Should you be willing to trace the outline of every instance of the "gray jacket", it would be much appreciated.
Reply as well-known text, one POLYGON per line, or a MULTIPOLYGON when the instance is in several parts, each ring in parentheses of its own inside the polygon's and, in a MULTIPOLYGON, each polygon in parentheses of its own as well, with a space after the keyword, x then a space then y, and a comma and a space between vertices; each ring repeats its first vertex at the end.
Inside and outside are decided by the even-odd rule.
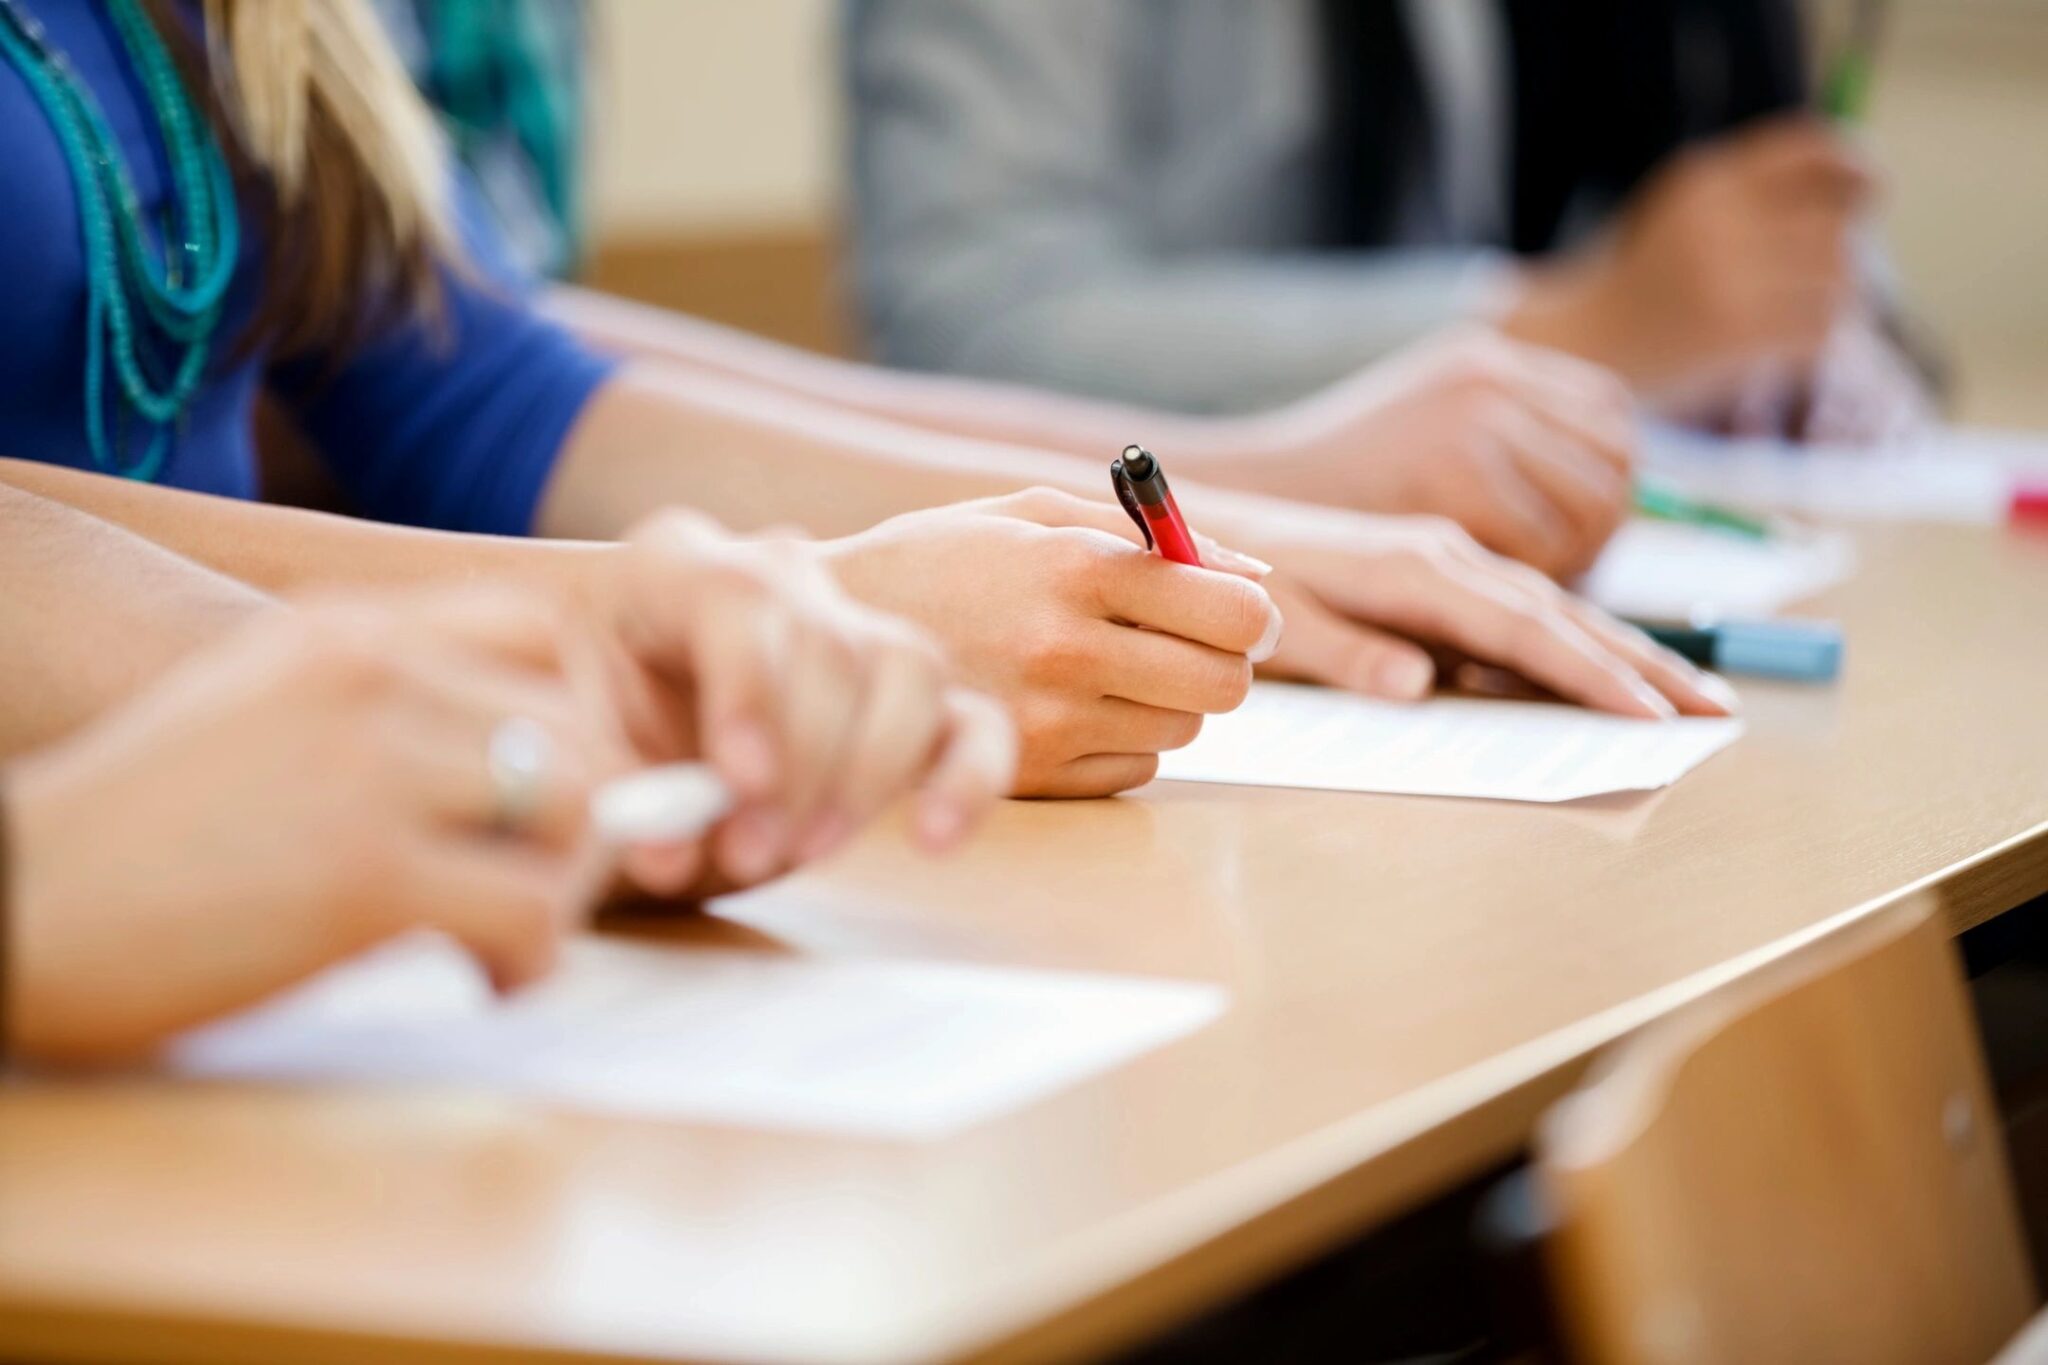
POLYGON ((846 35, 853 122, 859 285, 878 353, 895 365, 978 374, 1191 411, 1241 410, 1289 399, 1325 383, 1478 306, 1499 259, 1425 203, 1405 215, 1401 243, 1387 250, 1318 250, 1317 155, 1323 118, 1313 0, 850 0, 846 35))

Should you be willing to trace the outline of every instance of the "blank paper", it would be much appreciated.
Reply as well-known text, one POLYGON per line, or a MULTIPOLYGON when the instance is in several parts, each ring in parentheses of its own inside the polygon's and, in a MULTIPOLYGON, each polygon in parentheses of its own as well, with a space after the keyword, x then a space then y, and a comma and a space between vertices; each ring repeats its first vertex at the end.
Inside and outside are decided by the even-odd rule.
POLYGON ((1673 523, 1639 520, 1623 525, 1577 590, 1612 613, 1640 619, 1678 621, 1706 618, 1768 617, 1843 580, 1853 567, 1853 551, 1847 536, 1835 531, 1788 531, 1763 542, 1726 531, 1673 523))
POLYGON ((1163 756, 1159 777, 1175 780, 1400 794, 1558 802, 1605 793, 1662 788, 1740 736, 1742 723, 1733 719, 1634 720, 1541 702, 1442 698, 1411 705, 1377 702, 1331 689, 1261 682, 1242 708, 1209 719, 1193 746, 1163 756))
POLYGON ((256 1011, 185 1037, 172 1053, 172 1067, 183 1074, 236 1079, 366 1083, 500 1092, 573 1108, 636 1116, 892 1139, 939 1138, 1034 1101, 1190 1032, 1221 1014, 1228 996, 1214 984, 928 961, 689 949, 601 939, 577 941, 558 976, 502 1005, 495 1001, 472 962, 445 939, 421 936, 399 941, 256 1011))

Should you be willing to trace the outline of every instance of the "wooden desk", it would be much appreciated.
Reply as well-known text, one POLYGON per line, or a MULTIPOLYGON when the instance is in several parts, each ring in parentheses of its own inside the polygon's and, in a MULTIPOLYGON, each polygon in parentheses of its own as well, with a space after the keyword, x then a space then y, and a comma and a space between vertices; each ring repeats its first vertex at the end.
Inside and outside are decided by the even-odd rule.
POLYGON ((1860 576, 1821 605, 1850 627, 1847 680, 1837 689, 1747 686, 1751 735, 1668 793, 1555 808, 1165 784, 1119 803, 1011 805, 969 857, 933 866, 881 834, 823 875, 725 913, 795 950, 919 955, 1201 977, 1228 983, 1237 1003, 1219 1025, 1009 1118, 935 1146, 888 1145, 554 1115, 489 1100, 214 1091, 157 1084, 17 1092, 0 1101, 0 1352, 59 1358, 406 1362, 520 1358, 823 1361, 1072 1359, 1129 1340, 1293 1265, 1511 1152, 1589 1051, 1669 1006, 1921 883, 1935 884, 1959 928, 2048 889, 2048 541, 1918 528, 1868 537, 1860 576))

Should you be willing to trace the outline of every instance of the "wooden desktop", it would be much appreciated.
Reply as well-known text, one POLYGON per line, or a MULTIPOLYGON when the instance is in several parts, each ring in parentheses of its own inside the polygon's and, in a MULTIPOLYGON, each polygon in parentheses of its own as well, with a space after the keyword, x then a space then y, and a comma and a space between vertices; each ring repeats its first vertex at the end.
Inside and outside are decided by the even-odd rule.
POLYGON ((898 955, 1150 974, 1223 983, 1234 1003, 1218 1024, 1031 1107, 934 1145, 860 1141, 580 1116, 484 1096, 238 1088, 157 1081, 20 1085, 0 1095, 0 1357, 64 1360, 344 1361, 631 1360, 818 1362, 1072 1360, 1128 1344, 1302 1263, 1509 1156, 1594 1050, 1647 1020, 1921 887, 1933 887, 1957 931, 2048 891, 2048 538, 1946 527, 1861 533, 1859 573, 1809 608, 1845 623, 1847 671, 1838 687, 1743 684, 1750 733, 1669 791, 1552 807, 1163 783, 1115 802, 1010 804, 963 857, 930 863, 884 828, 821 873, 690 922, 633 931, 772 951, 898 955))

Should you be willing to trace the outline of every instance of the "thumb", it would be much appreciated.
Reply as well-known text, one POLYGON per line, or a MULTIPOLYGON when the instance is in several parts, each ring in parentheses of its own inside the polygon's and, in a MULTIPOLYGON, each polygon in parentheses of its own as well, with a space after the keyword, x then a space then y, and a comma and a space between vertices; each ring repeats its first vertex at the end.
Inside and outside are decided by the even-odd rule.
POLYGON ((1435 686, 1436 670, 1431 656, 1419 646, 1369 626, 1346 620, 1304 592, 1284 589, 1273 592, 1287 625, 1271 667, 1272 671, 1385 700, 1418 701, 1428 696, 1435 686))

